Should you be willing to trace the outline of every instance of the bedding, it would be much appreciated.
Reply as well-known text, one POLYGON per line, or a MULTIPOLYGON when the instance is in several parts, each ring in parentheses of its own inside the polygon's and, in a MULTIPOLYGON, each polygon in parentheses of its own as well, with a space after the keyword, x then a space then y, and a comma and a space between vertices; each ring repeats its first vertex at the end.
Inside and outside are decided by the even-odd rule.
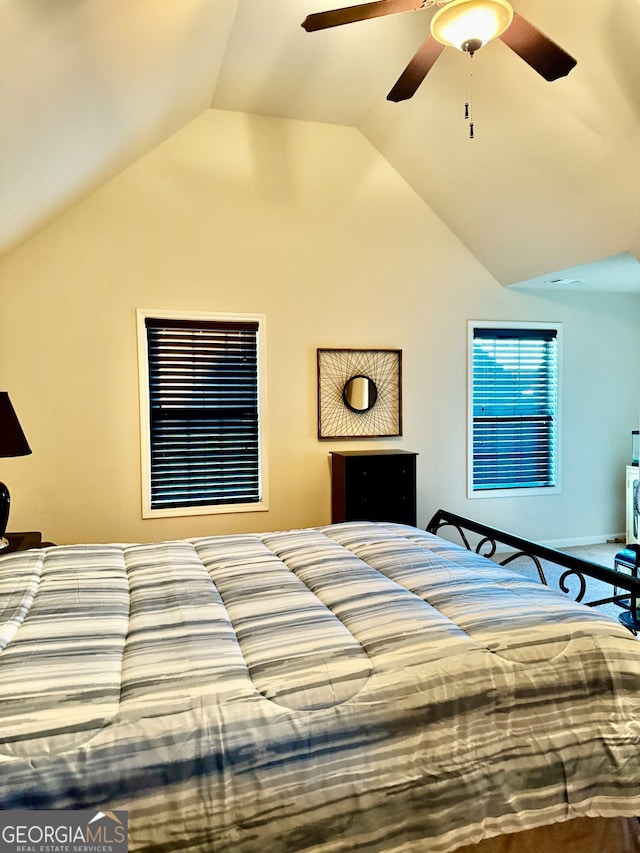
POLYGON ((149 544, 78 545, 19 552, 0 559, 0 809, 127 809, 130 851, 161 853, 177 850, 199 853, 328 853, 398 851, 445 853, 489 839, 580 819, 629 818, 640 814, 640 661, 638 640, 612 619, 434 535, 405 525, 355 522, 301 530, 222 536, 149 544))

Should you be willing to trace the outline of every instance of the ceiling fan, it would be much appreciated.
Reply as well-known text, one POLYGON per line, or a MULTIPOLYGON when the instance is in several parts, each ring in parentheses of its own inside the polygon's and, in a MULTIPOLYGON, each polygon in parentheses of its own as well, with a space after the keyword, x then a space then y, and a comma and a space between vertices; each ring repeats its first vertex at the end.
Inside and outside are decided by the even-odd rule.
POLYGON ((389 93, 386 99, 397 102, 411 98, 435 63, 446 46, 453 46, 471 55, 489 41, 497 37, 526 62, 548 82, 567 75, 576 64, 576 60, 512 8, 508 0, 374 0, 363 4, 308 15, 302 25, 307 32, 311 32, 373 18, 439 6, 431 22, 431 31, 389 93))

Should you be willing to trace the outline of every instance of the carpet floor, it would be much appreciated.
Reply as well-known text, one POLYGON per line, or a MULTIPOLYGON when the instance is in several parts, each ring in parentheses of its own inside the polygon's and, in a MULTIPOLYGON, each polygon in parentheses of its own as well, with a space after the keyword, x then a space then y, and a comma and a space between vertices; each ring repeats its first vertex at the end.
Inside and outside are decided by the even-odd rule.
MULTIPOLYGON (((615 555, 624 547, 624 543, 607 542, 585 546, 580 546, 558 549, 566 553, 589 561, 613 570, 615 555)), ((608 597, 613 594, 610 586, 589 577, 587 581, 587 586, 584 602, 608 597)), ((535 566, 530 559, 521 558, 515 560, 508 565, 512 570, 538 580, 538 574, 535 566)), ((564 570, 545 561, 541 561, 544 572, 549 586, 556 589, 560 588, 558 582, 564 570)), ((598 605, 598 609, 617 619, 624 610, 616 604, 598 605)), ((575 590, 574 598, 579 589, 579 582, 575 579, 567 578, 567 584, 571 591, 575 590)), ((501 554, 495 558, 502 561, 506 555, 501 554)))

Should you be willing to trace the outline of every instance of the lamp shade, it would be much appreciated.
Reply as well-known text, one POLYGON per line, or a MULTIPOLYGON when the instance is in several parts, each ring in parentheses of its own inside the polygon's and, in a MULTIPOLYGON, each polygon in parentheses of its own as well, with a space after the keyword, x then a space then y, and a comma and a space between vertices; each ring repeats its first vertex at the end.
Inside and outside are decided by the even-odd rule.
POLYGON ((453 0, 440 9, 433 17, 431 23, 431 33, 438 42, 466 51, 469 44, 481 46, 500 35, 509 27, 513 19, 513 10, 507 0, 453 0))
POLYGON ((20 424, 7 392, 0 392, 0 457, 13 457, 27 455, 32 453, 20 424))

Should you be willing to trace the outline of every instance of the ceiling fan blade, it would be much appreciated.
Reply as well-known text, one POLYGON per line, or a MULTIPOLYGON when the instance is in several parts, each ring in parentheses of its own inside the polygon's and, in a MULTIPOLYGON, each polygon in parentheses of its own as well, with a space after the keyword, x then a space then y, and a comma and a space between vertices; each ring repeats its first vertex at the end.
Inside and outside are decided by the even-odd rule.
POLYGON ((375 1, 354 6, 346 7, 308 15, 301 26, 308 32, 320 30, 373 18, 417 10, 423 7, 425 0, 375 0, 375 1))
POLYGON ((513 22, 499 38, 548 82, 567 75, 578 62, 517 12, 514 11, 513 22))
POLYGON ((387 100, 397 102, 411 98, 414 94, 443 51, 445 46, 439 42, 430 34, 424 41, 387 96, 387 100))

